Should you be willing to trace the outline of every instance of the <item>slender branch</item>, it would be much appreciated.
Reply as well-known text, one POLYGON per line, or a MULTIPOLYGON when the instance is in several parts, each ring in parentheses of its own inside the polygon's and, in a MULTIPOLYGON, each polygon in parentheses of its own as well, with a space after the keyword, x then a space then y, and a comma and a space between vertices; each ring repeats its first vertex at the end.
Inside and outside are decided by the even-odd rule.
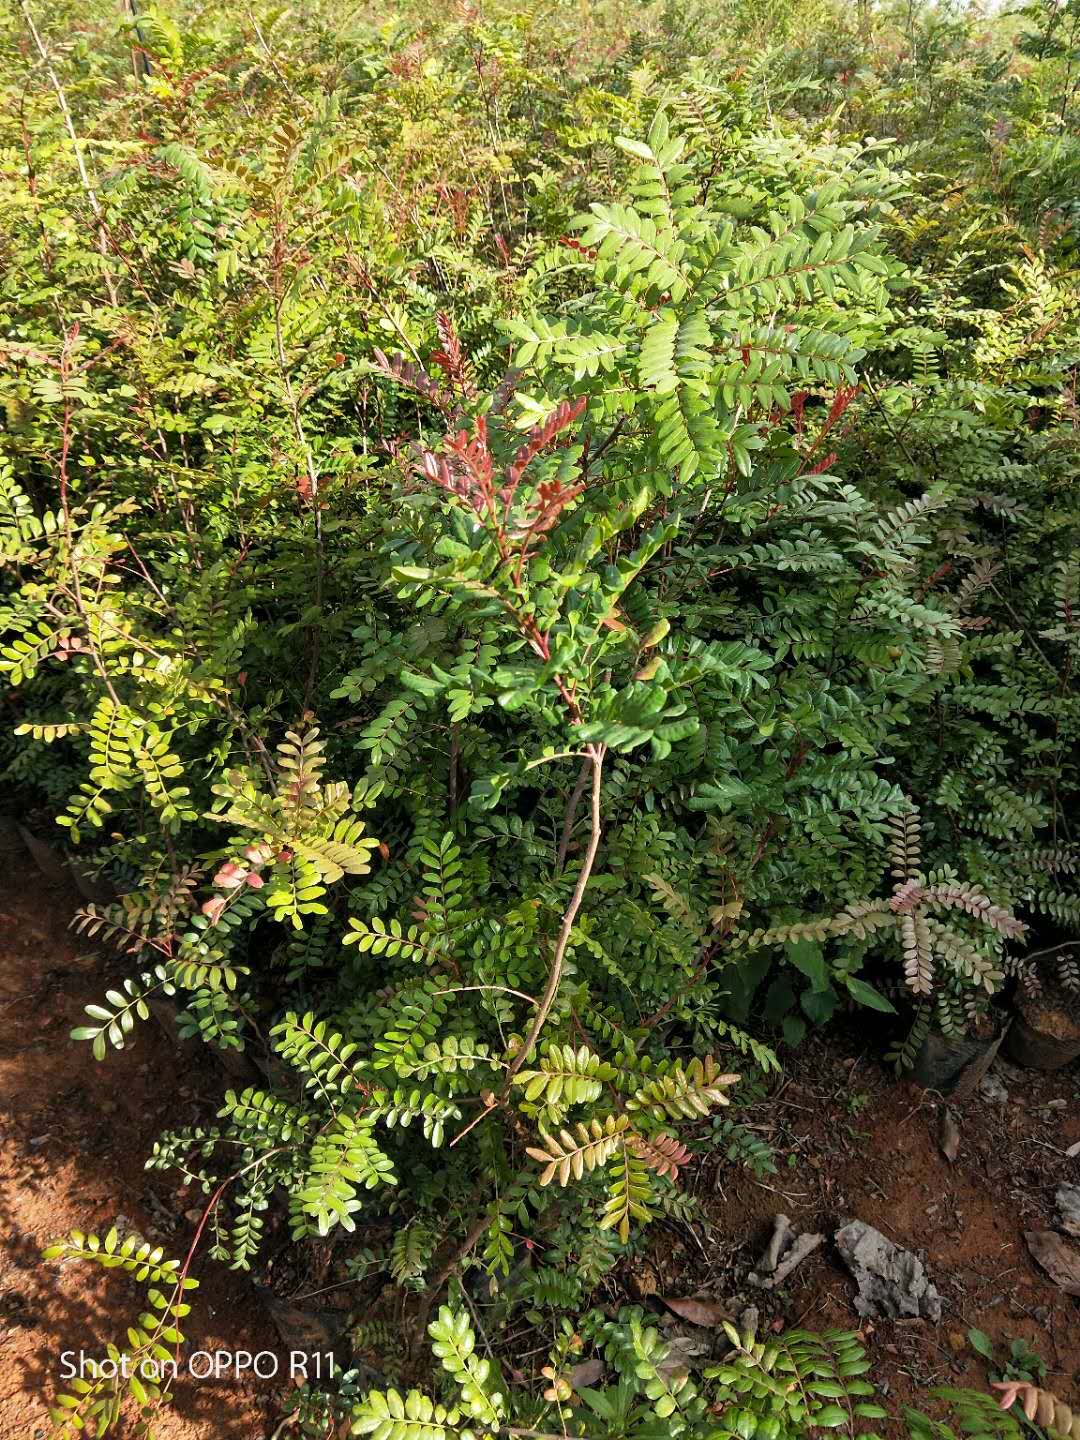
POLYGON ((622 416, 604 440, 593 453, 586 457, 583 469, 587 470, 596 464, 603 455, 622 433, 626 425, 626 417, 622 416))
POLYGON ((1021 958, 1025 961, 1031 961, 1049 954, 1071 949, 1080 948, 1080 941, 1064 941, 1044 948, 1034 952, 1025 953, 1021 958))
POLYGON ((545 1024, 558 992, 567 945, 593 869, 601 836, 601 800, 602 768, 607 746, 600 744, 589 747, 589 763, 592 775, 590 839, 573 894, 562 919, 546 987, 524 1042, 511 1063, 505 1079, 502 1095, 504 1099, 509 1093, 514 1076, 526 1062, 545 1024))
POLYGON ((561 836, 557 854, 555 870, 557 875, 561 874, 565 865, 572 832, 581 798, 588 782, 591 762, 587 755, 583 760, 576 783, 568 798, 564 814, 561 836))
MULTIPOLYGON (((173 1294, 174 1300, 182 1300, 184 1292, 184 1284, 204 1229, 211 1215, 216 1208, 227 1188, 253 1169, 286 1150, 287 1146, 279 1146, 257 1157, 223 1181, 212 1194, 203 1211, 182 1266, 173 1294)), ((182 1341, 177 1340, 175 1351, 175 1361, 179 1364, 182 1341)))
POLYGON ((565 1433, 557 1433, 510 1426, 504 1427, 500 1433, 514 1437, 518 1437, 518 1440, 566 1440, 565 1433))
POLYGON ((643 1029, 651 1029, 662 1019, 691 991, 708 968, 720 949, 721 940, 717 940, 704 948, 701 960, 684 987, 674 994, 657 1010, 640 1023, 643 1029))
MULTIPOLYGON (((311 447, 307 439, 300 412, 300 405, 293 388, 284 343, 282 320, 283 301, 281 267, 284 260, 284 236, 279 225, 275 243, 275 254, 272 290, 276 356, 286 405, 295 438, 303 456, 308 486, 307 499, 312 509, 315 547, 315 607, 321 614, 323 603, 324 575, 324 553, 319 474, 311 447)), ((317 675, 320 649, 320 626, 316 624, 310 628, 311 650, 303 709, 309 709, 317 675)))
MULTIPOLYGON (((417 1340, 424 1335, 431 1309, 436 1299, 450 1279, 484 1234, 491 1222, 490 1208, 484 1207, 466 1235, 442 1266, 421 1297, 416 1318, 417 1340)), ((486 1193, 486 1176, 485 1183, 479 1194, 486 1193)), ((474 1198, 480 1198, 474 1191, 474 1198)))
POLYGON ((542 756, 527 763, 523 769, 527 772, 540 766, 564 759, 577 758, 588 759, 583 751, 565 751, 549 755, 542 756))
MULTIPOLYGON (((64 89, 54 68, 48 51, 35 24, 26 0, 18 0, 22 14, 44 68, 57 99, 66 130, 72 145, 80 180, 98 224, 99 247, 103 255, 108 247, 107 243, 104 212, 95 188, 89 175, 64 89)), ((106 271, 105 278, 111 304, 115 305, 117 299, 111 278, 106 271)))
POLYGON ((1001 602, 1013 620, 1049 671, 1056 676, 1058 672, 1027 627, 1023 619, 993 582, 991 581, 989 588, 1001 602))
MULTIPOLYGON (((589 844, 573 895, 563 917, 545 990, 524 1043, 509 1066, 500 1100, 490 1097, 484 1109, 472 1124, 477 1123, 506 1099, 514 1076, 524 1063, 543 1028, 558 991, 565 954, 571 931, 582 902, 595 861, 601 836, 601 799, 602 769, 607 747, 599 744, 588 748, 592 776, 591 827, 589 844)), ((426 1289, 420 1303, 417 1319, 419 1334, 423 1334, 434 1300, 486 1231, 490 1223, 490 1212, 486 1207, 426 1289)))
POLYGON ((912 454, 905 443, 902 435, 897 432, 870 379, 865 369, 862 373, 862 379, 875 406, 881 415, 895 443, 902 452, 915 471, 922 477, 924 473, 922 467, 912 454))
POLYGON ((534 1006, 538 1006, 539 1002, 524 992, 499 984, 479 984, 475 985, 456 986, 433 993, 440 996, 475 991, 493 991, 512 995, 534 1006))
POLYGON ((458 804, 459 775, 461 747, 460 738, 460 725, 456 721, 451 724, 450 731, 450 750, 448 772, 448 803, 451 814, 456 811, 458 804))
POLYGON ((63 120, 72 145, 81 182, 95 216, 99 221, 103 219, 103 211, 95 188, 90 179, 83 156, 81 146, 62 85, 52 64, 50 55, 36 27, 26 0, 19 0, 20 8, 42 63, 56 96, 63 120))
POLYGON ((68 466, 71 444, 72 403, 66 392, 71 373, 70 358, 78 330, 76 325, 64 337, 58 368, 61 385, 65 393, 61 435, 61 449, 58 465, 59 493, 64 523, 64 534, 72 584, 72 597, 86 635, 86 645, 111 702, 119 710, 121 703, 104 662, 84 600, 82 589, 79 557, 77 553, 69 494, 69 479, 68 466))
POLYGON ((275 76, 290 99, 296 102, 298 98, 295 92, 282 72, 257 20, 251 8, 247 8, 246 14, 254 29, 258 41, 267 58, 268 63, 275 76))

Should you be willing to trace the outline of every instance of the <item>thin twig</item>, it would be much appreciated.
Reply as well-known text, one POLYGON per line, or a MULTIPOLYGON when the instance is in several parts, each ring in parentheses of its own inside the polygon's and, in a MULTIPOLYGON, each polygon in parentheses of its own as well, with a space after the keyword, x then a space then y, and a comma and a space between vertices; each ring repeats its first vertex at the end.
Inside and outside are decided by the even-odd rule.
POLYGON ((479 985, 457 986, 435 992, 436 996, 441 996, 472 991, 494 991, 509 994, 525 1001, 534 1007, 538 1005, 538 1001, 524 992, 498 984, 477 984, 479 985))
MULTIPOLYGON (((276 354, 285 399, 295 438, 303 456, 308 484, 307 498, 312 510, 315 547, 315 608, 321 614, 323 603, 324 573, 324 555, 319 475, 312 450, 306 436, 300 413, 300 404, 293 389, 284 344, 282 321, 282 306, 283 302, 280 267, 283 262, 284 237, 279 229, 275 244, 275 268, 272 287, 276 354)), ((317 676, 320 647, 320 627, 318 623, 310 627, 311 652, 303 708, 309 710, 317 676)))
MULTIPOLYGON (((94 185, 90 179, 64 89, 52 64, 50 55, 35 24, 26 0, 19 0, 21 11, 58 102, 64 124, 71 142, 81 182, 99 227, 99 247, 103 255, 107 248, 104 213, 94 185)), ((110 302, 115 305, 117 299, 111 278, 106 271, 104 276, 109 293, 110 302)))
POLYGON ((868 374, 864 370, 862 379, 872 400, 882 417, 893 439, 916 472, 923 476, 923 468, 911 453, 900 434, 896 431, 888 414, 878 396, 868 374))
POLYGON ((579 804, 588 782, 591 764, 590 759, 586 756, 583 760, 576 783, 568 799, 564 814, 561 836, 556 860, 555 871, 556 875, 561 874, 565 865, 572 832, 579 804))
POLYGON ((543 1028, 558 992, 567 945, 593 869, 601 836, 601 803, 602 769, 607 746, 599 744, 590 747, 590 762, 592 773, 591 819, 589 843, 573 894, 565 912, 557 939, 548 980, 537 1011, 523 1043, 511 1063, 503 1087, 503 1099, 508 1095, 515 1075, 525 1063, 543 1028))
POLYGON ((257 19, 249 6, 246 13, 253 27, 258 41, 266 56, 271 69, 285 92, 295 103, 298 99, 297 95, 282 72, 273 53, 264 36, 257 19))
POLYGON ((116 709, 121 708, 121 702, 106 668, 83 597, 79 558, 76 549, 69 495, 68 463, 71 445, 72 403, 66 392, 71 373, 70 358, 79 327, 73 326, 64 337, 58 369, 61 386, 65 393, 61 437, 61 451, 58 463, 59 495, 64 523, 64 533, 72 584, 71 594, 86 635, 86 644, 109 698, 116 709))

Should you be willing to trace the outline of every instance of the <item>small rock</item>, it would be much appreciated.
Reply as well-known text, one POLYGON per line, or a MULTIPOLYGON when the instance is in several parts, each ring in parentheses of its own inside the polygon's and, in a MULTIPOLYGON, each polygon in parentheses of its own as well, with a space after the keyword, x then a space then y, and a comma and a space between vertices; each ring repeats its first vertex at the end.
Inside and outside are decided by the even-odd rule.
POLYGON ((940 1319, 942 1311, 942 1298, 929 1279, 923 1264, 916 1255, 896 1245, 871 1226, 856 1220, 849 1223, 836 1232, 835 1239, 842 1258, 855 1278, 858 1286, 855 1302, 856 1312, 863 1318, 885 1317, 894 1318, 902 1317, 940 1319))
POLYGON ((1080 1186, 1063 1184, 1058 1187, 1055 1196, 1060 1216, 1061 1228, 1070 1235, 1080 1238, 1080 1186))
POLYGON ((1009 1100, 1009 1092, 997 1073, 992 1070, 982 1077, 978 1090, 979 1096, 990 1103, 999 1104, 1006 1104, 1009 1100))
POLYGON ((955 1163, 958 1154, 960 1142, 960 1131, 954 1114, 950 1108, 946 1107, 942 1114, 939 1133, 939 1146, 943 1155, 950 1164, 955 1163))
POLYGON ((823 1243, 823 1234, 796 1234, 787 1215, 779 1214, 774 1218, 774 1230, 767 1247, 758 1265, 758 1271, 747 1276, 748 1283, 762 1289, 771 1290, 783 1284, 798 1265, 823 1243))
POLYGON ((291 1304, 279 1298, 267 1287, 255 1284, 252 1289, 264 1302, 284 1346, 288 1349, 309 1354, 332 1349, 341 1335, 347 1321, 347 1312, 311 1309, 291 1304))

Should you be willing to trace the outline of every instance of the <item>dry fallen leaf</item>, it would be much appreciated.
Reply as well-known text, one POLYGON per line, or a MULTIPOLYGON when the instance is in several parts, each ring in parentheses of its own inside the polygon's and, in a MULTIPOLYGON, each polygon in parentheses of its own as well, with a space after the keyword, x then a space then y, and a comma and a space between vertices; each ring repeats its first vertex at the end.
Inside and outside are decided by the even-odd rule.
POLYGON ((570 1383, 575 1390, 593 1385, 604 1376, 605 1368, 604 1362, 598 1357, 575 1364, 569 1372, 570 1383))
POLYGON ((1027 1231, 1024 1236, 1032 1256, 1056 1284, 1068 1294, 1080 1297, 1080 1251, 1066 1242, 1060 1235, 1052 1231, 1027 1231))
POLYGON ((717 1328, 724 1322, 733 1320, 731 1313, 722 1306, 714 1302, 690 1298, 675 1298, 660 1296, 661 1302, 676 1315, 692 1324, 705 1328, 717 1328))
POLYGON ((955 1162, 958 1154, 960 1139, 960 1132, 954 1115, 951 1109, 947 1108, 943 1111, 939 1133, 939 1146, 946 1159, 951 1163, 955 1162))
POLYGON ((653 1267, 646 1261, 632 1271, 629 1277, 629 1288, 636 1299, 643 1300, 657 1293, 659 1289, 659 1278, 653 1267))
POLYGON ((658 1374, 669 1381, 673 1376, 687 1373, 692 1365, 710 1356, 712 1348, 711 1341, 698 1340, 686 1335, 674 1335, 667 1340, 667 1352, 664 1359, 658 1366, 658 1374))

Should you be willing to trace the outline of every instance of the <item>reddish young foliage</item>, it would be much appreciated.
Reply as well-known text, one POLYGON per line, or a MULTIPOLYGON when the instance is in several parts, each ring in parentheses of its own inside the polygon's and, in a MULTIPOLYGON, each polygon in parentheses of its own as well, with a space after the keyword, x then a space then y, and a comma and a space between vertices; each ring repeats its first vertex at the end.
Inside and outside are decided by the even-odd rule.
POLYGON ((553 527, 565 506, 582 493, 583 485, 565 485, 557 478, 539 483, 517 518, 512 514, 522 479, 529 464, 581 416, 587 403, 584 398, 561 402, 542 424, 532 429, 497 483, 495 461, 490 449, 486 416, 477 419, 473 435, 463 429, 446 437, 442 454, 414 447, 413 471, 468 506, 484 524, 505 560, 516 555, 515 577, 519 581, 534 541, 553 527))
POLYGON ((463 235, 467 226, 470 203, 474 192, 457 187, 449 187, 440 181, 435 187, 435 192, 449 210, 456 234, 463 235))
POLYGON ((423 476, 465 503, 479 516, 495 521, 494 461, 489 449, 486 418, 480 417, 477 421, 473 438, 464 429, 446 438, 445 445, 449 458, 426 451, 421 451, 418 468, 423 476))
POLYGON ((453 408, 453 400, 422 367, 407 360, 400 353, 388 357, 380 348, 374 347, 375 361, 382 372, 423 397, 444 414, 449 414, 453 408))
POLYGON ((829 470, 837 458, 837 452, 831 452, 813 465, 808 471, 804 472, 809 475, 816 475, 824 473, 829 470))
POLYGON ((795 420, 796 441, 801 441, 804 428, 804 411, 809 392, 801 390, 794 393, 791 398, 791 412, 795 420))
POLYGON ((550 445, 557 435, 581 415, 587 403, 584 397, 574 402, 564 401, 560 403, 543 424, 530 430, 523 445, 519 448, 507 473, 506 483, 500 491, 500 497, 507 511, 512 503, 522 476, 529 463, 539 454, 550 445))
POLYGON ((443 310, 436 313, 436 324, 443 349, 434 352, 431 357, 432 362, 442 369, 456 389, 466 396, 471 397, 475 391, 468 373, 468 368, 463 349, 449 316, 443 310))
MULTIPOLYGON (((808 451, 804 453, 801 474, 816 475, 826 472, 837 459, 836 452, 831 452, 811 466, 810 462, 832 430, 847 411, 859 390, 858 386, 840 385, 836 392, 822 427, 808 451)), ((791 407, 795 420, 796 443, 801 440, 805 425, 804 413, 808 392, 799 391, 792 395, 791 407)))
POLYGON ((577 240, 571 237, 562 236, 557 243, 578 253, 590 260, 595 261, 598 257, 597 251, 584 245, 577 240))

